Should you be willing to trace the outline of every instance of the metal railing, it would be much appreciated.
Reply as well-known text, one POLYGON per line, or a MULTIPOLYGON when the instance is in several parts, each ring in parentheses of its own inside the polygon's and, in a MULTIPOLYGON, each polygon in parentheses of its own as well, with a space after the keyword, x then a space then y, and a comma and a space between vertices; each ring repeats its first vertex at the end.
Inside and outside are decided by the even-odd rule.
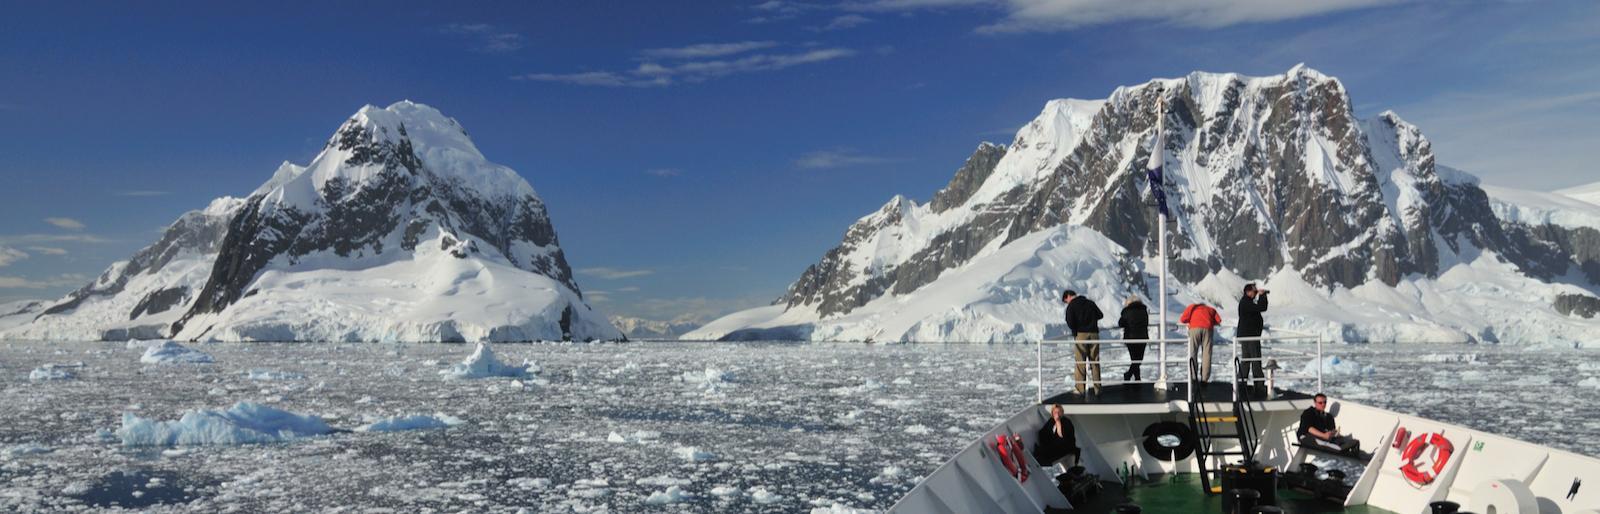
MULTIPOLYGON (((1045 369, 1044 346, 1095 345, 1139 343, 1155 345, 1158 353, 1155 359, 1129 360, 1110 360, 1096 359, 1079 362, 1075 355, 1067 357, 1066 373, 1071 373, 1080 365, 1084 367, 1085 381, 1074 383, 1086 388, 1106 385, 1151 384, 1163 389, 1172 382, 1180 379, 1187 384, 1188 400, 1193 401, 1196 388, 1193 363, 1199 365, 1194 345, 1190 344, 1188 336, 1170 337, 1175 329, 1187 327, 1176 325, 1163 331, 1168 337, 1144 339, 1044 339, 1036 343, 1036 400, 1043 404, 1045 396, 1045 369), (1102 371, 1112 364, 1131 365, 1153 366, 1158 376, 1153 379, 1124 380, 1116 379, 1093 381, 1091 374, 1095 365, 1102 371), (1181 344, 1185 349, 1182 358, 1169 356, 1168 345, 1181 344), (1181 373, 1170 372, 1175 364, 1181 373)), ((1323 348, 1326 338, 1321 335, 1289 330, 1268 329, 1261 336, 1232 337, 1225 340, 1231 351, 1226 363, 1232 365, 1230 376, 1235 402, 1239 397, 1241 387, 1249 387, 1265 381, 1270 395, 1277 379, 1316 379, 1316 392, 1323 392, 1323 348), (1262 343, 1260 357, 1243 358, 1240 343, 1244 341, 1258 341, 1262 343), (1243 378, 1246 365, 1253 362, 1263 363, 1262 378, 1243 378), (1296 371, 1281 364, 1302 360, 1315 361, 1309 373, 1296 371), (1314 348, 1290 349, 1289 345, 1307 345, 1314 341, 1314 348)), ((1215 358, 1218 344, 1225 342, 1213 332, 1212 351, 1215 358)))

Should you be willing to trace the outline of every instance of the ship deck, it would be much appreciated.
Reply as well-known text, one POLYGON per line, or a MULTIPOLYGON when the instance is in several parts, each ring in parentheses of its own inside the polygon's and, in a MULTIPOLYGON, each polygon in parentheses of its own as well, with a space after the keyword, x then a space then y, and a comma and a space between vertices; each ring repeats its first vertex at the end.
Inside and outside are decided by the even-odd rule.
MULTIPOLYGON (((1100 394, 1063 393, 1047 398, 1043 403, 1047 405, 1060 404, 1064 406, 1164 404, 1187 401, 1189 386, 1182 382, 1174 382, 1166 389, 1159 389, 1150 384, 1121 384, 1104 386, 1100 394)), ((1226 382, 1210 382, 1196 385, 1196 399, 1209 403, 1218 402, 1231 402, 1233 397, 1233 386, 1226 382)), ((1241 391, 1242 400, 1250 401, 1291 401, 1312 399, 1312 395, 1278 387, 1270 398, 1264 391, 1250 393, 1241 391)))
MULTIPOLYGON (((1114 482, 1103 482, 1104 489, 1088 502, 1075 506, 1080 513, 1114 513, 1116 505, 1131 502, 1137 504, 1147 513, 1224 513, 1223 496, 1205 494, 1196 475, 1178 475, 1174 481, 1168 476, 1154 477, 1148 482, 1139 481, 1125 490, 1121 484, 1114 482)), ((1365 505, 1359 505, 1347 507, 1333 500, 1313 498, 1309 495, 1299 491, 1280 488, 1276 491, 1277 501, 1274 505, 1282 509, 1287 514, 1396 514, 1391 511, 1365 505)))

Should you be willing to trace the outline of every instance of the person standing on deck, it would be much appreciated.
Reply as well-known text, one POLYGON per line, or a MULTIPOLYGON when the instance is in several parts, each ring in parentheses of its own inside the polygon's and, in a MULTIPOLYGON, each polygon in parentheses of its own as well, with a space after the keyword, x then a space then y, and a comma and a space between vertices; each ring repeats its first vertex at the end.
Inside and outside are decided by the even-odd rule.
MULTIPOLYGON (((1149 338, 1148 326, 1149 322, 1148 310, 1138 297, 1130 296, 1121 312, 1117 326, 1123 330, 1123 339, 1128 340, 1141 340, 1149 338)), ((1140 369, 1140 362, 1144 358, 1146 343, 1140 342, 1129 342, 1125 344, 1132 362, 1129 369, 1123 376, 1124 381, 1135 381, 1142 380, 1140 369)))
POLYGON ((1200 357, 1200 362, 1191 359, 1191 377, 1196 378, 1201 382, 1206 382, 1210 380, 1212 358, 1212 346, 1215 328, 1222 322, 1216 310, 1202 303, 1195 303, 1186 307, 1180 318, 1180 322, 1189 325, 1189 349, 1191 356, 1200 357))
POLYGON ((1264 331, 1264 321, 1262 315, 1268 308, 1268 290, 1258 288, 1252 283, 1244 285, 1243 294, 1239 302, 1239 318, 1236 334, 1240 347, 1240 356, 1244 359, 1257 359, 1240 362, 1239 376, 1251 380, 1246 384, 1253 389, 1257 387, 1265 388, 1263 368, 1260 360, 1262 356, 1261 343, 1260 339, 1244 339, 1248 338, 1259 338, 1264 331))
MULTIPOLYGON (((1099 337, 1098 321, 1103 318, 1103 314, 1094 302, 1069 289, 1064 291, 1062 299, 1066 303, 1065 320, 1076 341, 1098 341, 1099 337)), ((1074 343, 1074 355, 1076 362, 1074 370, 1075 390, 1081 394, 1085 392, 1086 365, 1092 374, 1093 392, 1098 395, 1101 390, 1101 367, 1099 361, 1099 344, 1095 342, 1083 343, 1074 343)))

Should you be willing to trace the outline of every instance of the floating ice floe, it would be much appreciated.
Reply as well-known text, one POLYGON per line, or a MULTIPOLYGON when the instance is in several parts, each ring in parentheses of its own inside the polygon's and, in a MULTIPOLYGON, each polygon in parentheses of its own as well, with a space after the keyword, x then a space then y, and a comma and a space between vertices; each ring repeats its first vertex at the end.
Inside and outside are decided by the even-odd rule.
POLYGON ((140 359, 141 362, 149 364, 205 364, 214 362, 213 357, 204 352, 183 346, 174 341, 163 341, 158 344, 153 344, 148 347, 140 359))
POLYGON ((1577 386, 1582 387, 1596 388, 1600 388, 1600 377, 1590 377, 1582 380, 1577 383, 1577 386))
POLYGON ((124 412, 122 427, 116 431, 124 446, 234 445, 241 444, 278 442, 303 437, 327 434, 333 431, 320 417, 295 413, 251 402, 240 402, 225 410, 188 410, 177 421, 162 421, 144 418, 124 412))
POLYGON ((815 500, 811 503, 818 506, 814 507, 810 510, 810 514, 868 514, 876 512, 871 510, 863 509, 859 509, 849 505, 830 500, 815 500))
MULTIPOLYGON (((1337 356, 1329 356, 1322 359, 1322 367, 1321 371, 1323 376, 1358 377, 1372 375, 1376 370, 1373 366, 1365 365, 1337 356)), ((1317 372, 1317 361, 1308 361, 1300 371, 1307 376, 1315 376, 1317 372)))
POLYGON ((154 346, 160 346, 164 341, 159 339, 155 340, 150 340, 128 339, 125 344, 125 348, 131 350, 144 350, 154 346))
POLYGON ((682 373, 681 380, 686 383, 697 385, 710 392, 732 387, 733 373, 707 366, 703 371, 694 371, 682 373))
POLYGON ((277 371, 266 369, 257 368, 248 370, 247 375, 249 380, 266 381, 301 380, 307 378, 303 374, 292 372, 277 371))
POLYGON ((84 367, 82 362, 69 365, 63 364, 46 364, 32 370, 29 375, 29 380, 34 381, 70 380, 76 378, 76 374, 71 369, 84 367))
POLYGON ((49 453, 55 450, 50 447, 35 443, 24 443, 9 447, 2 453, 9 458, 14 459, 30 455, 49 453))
POLYGON ((782 496, 772 492, 763 486, 757 486, 748 490, 751 500, 759 504, 770 504, 782 501, 782 496))
POLYGON ((607 441, 613 443, 647 443, 652 442, 660 438, 661 433, 657 431, 640 430, 626 436, 613 431, 609 433, 607 441))
POLYGON ((448 379, 475 379, 499 377, 524 378, 539 372, 537 364, 525 361, 523 365, 517 366, 508 365, 497 360, 491 348, 485 343, 478 343, 474 353, 466 359, 448 369, 439 371, 441 375, 448 379))
POLYGON ((1479 359, 1480 355, 1476 353, 1441 353, 1437 354, 1429 354, 1421 356, 1419 360, 1423 362, 1436 363, 1477 363, 1479 359))
POLYGON ((680 458, 689 462, 705 462, 717 459, 716 455, 711 453, 702 451, 695 447, 686 447, 680 446, 674 448, 673 452, 680 458))
POLYGON ((433 415, 416 415, 398 416, 382 419, 354 429, 360 432, 390 432, 412 430, 446 428, 466 423, 462 419, 442 413, 437 413, 433 415))
POLYGON ((830 390, 833 394, 845 396, 870 393, 884 389, 884 385, 880 382, 869 378, 862 384, 858 386, 847 386, 837 387, 830 390))
POLYGON ((693 498, 692 494, 685 492, 678 486, 674 485, 669 487, 664 491, 658 492, 654 492, 646 499, 646 503, 652 505, 658 505, 683 502, 693 498))

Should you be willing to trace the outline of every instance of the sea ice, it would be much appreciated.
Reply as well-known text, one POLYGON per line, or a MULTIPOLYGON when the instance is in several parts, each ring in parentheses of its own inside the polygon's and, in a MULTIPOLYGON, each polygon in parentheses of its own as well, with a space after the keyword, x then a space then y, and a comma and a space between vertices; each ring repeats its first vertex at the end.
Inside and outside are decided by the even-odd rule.
POLYGON ((824 501, 814 501, 813 505, 821 505, 811 509, 809 514, 869 514, 877 511, 864 509, 860 509, 835 501, 822 500, 824 501))
POLYGON ((701 451, 696 447, 686 447, 680 446, 674 448, 673 452, 680 458, 689 462, 704 462, 716 459, 716 455, 708 452, 701 451))
MULTIPOLYGON (((1349 378, 1372 375, 1376 370, 1373 366, 1365 365, 1337 356, 1327 356, 1322 359, 1322 373, 1323 377, 1336 376, 1349 378)), ((1307 362, 1300 371, 1307 376, 1315 376, 1317 372, 1317 360, 1307 362)))
POLYGON ((734 378, 732 373, 711 367, 707 367, 702 371, 694 371, 682 373, 681 380, 686 383, 698 385, 709 392, 715 392, 732 386, 731 381, 734 378))
POLYGON ((53 448, 35 443, 24 443, 7 448, 4 452, 5 456, 12 459, 30 455, 34 455, 52 452, 53 448))
POLYGON ((389 417, 359 427, 354 430, 361 432, 389 432, 413 430, 445 428, 466 423, 462 419, 442 413, 437 413, 433 415, 420 415, 422 414, 389 417))
POLYGON ((657 431, 640 430, 625 436, 614 431, 609 433, 607 441, 613 443, 637 443, 642 444, 652 442, 660 438, 661 433, 657 431))
POLYGON ((748 490, 751 500, 759 504, 770 504, 782 501, 782 496, 772 492, 763 486, 758 486, 748 490))
POLYGON ((183 346, 174 341, 164 341, 159 344, 153 344, 149 346, 141 357, 140 361, 148 364, 202 364, 213 363, 214 359, 209 354, 183 346))
POLYGON ((76 374, 69 369, 73 368, 82 367, 82 362, 75 365, 45 364, 31 371, 29 375, 29 380, 36 381, 69 380, 76 378, 76 374))
POLYGON ((646 500, 646 504, 657 505, 682 502, 693 498, 692 494, 685 492, 678 486, 674 485, 669 487, 664 492, 653 492, 646 500))
POLYGON ((538 371, 530 371, 527 364, 520 366, 512 366, 498 361, 488 343, 478 343, 473 354, 466 359, 446 370, 439 371, 441 375, 448 379, 476 379, 494 377, 524 378, 538 371))
POLYGON ((250 380, 265 381, 300 380, 305 379, 305 375, 300 373, 269 370, 271 369, 254 368, 247 371, 247 376, 250 380))
POLYGON ((225 410, 188 410, 177 421, 162 421, 143 418, 131 413, 124 413, 121 428, 115 432, 126 446, 230 445, 284 441, 301 437, 326 434, 334 431, 319 417, 294 413, 251 402, 240 402, 225 410))

